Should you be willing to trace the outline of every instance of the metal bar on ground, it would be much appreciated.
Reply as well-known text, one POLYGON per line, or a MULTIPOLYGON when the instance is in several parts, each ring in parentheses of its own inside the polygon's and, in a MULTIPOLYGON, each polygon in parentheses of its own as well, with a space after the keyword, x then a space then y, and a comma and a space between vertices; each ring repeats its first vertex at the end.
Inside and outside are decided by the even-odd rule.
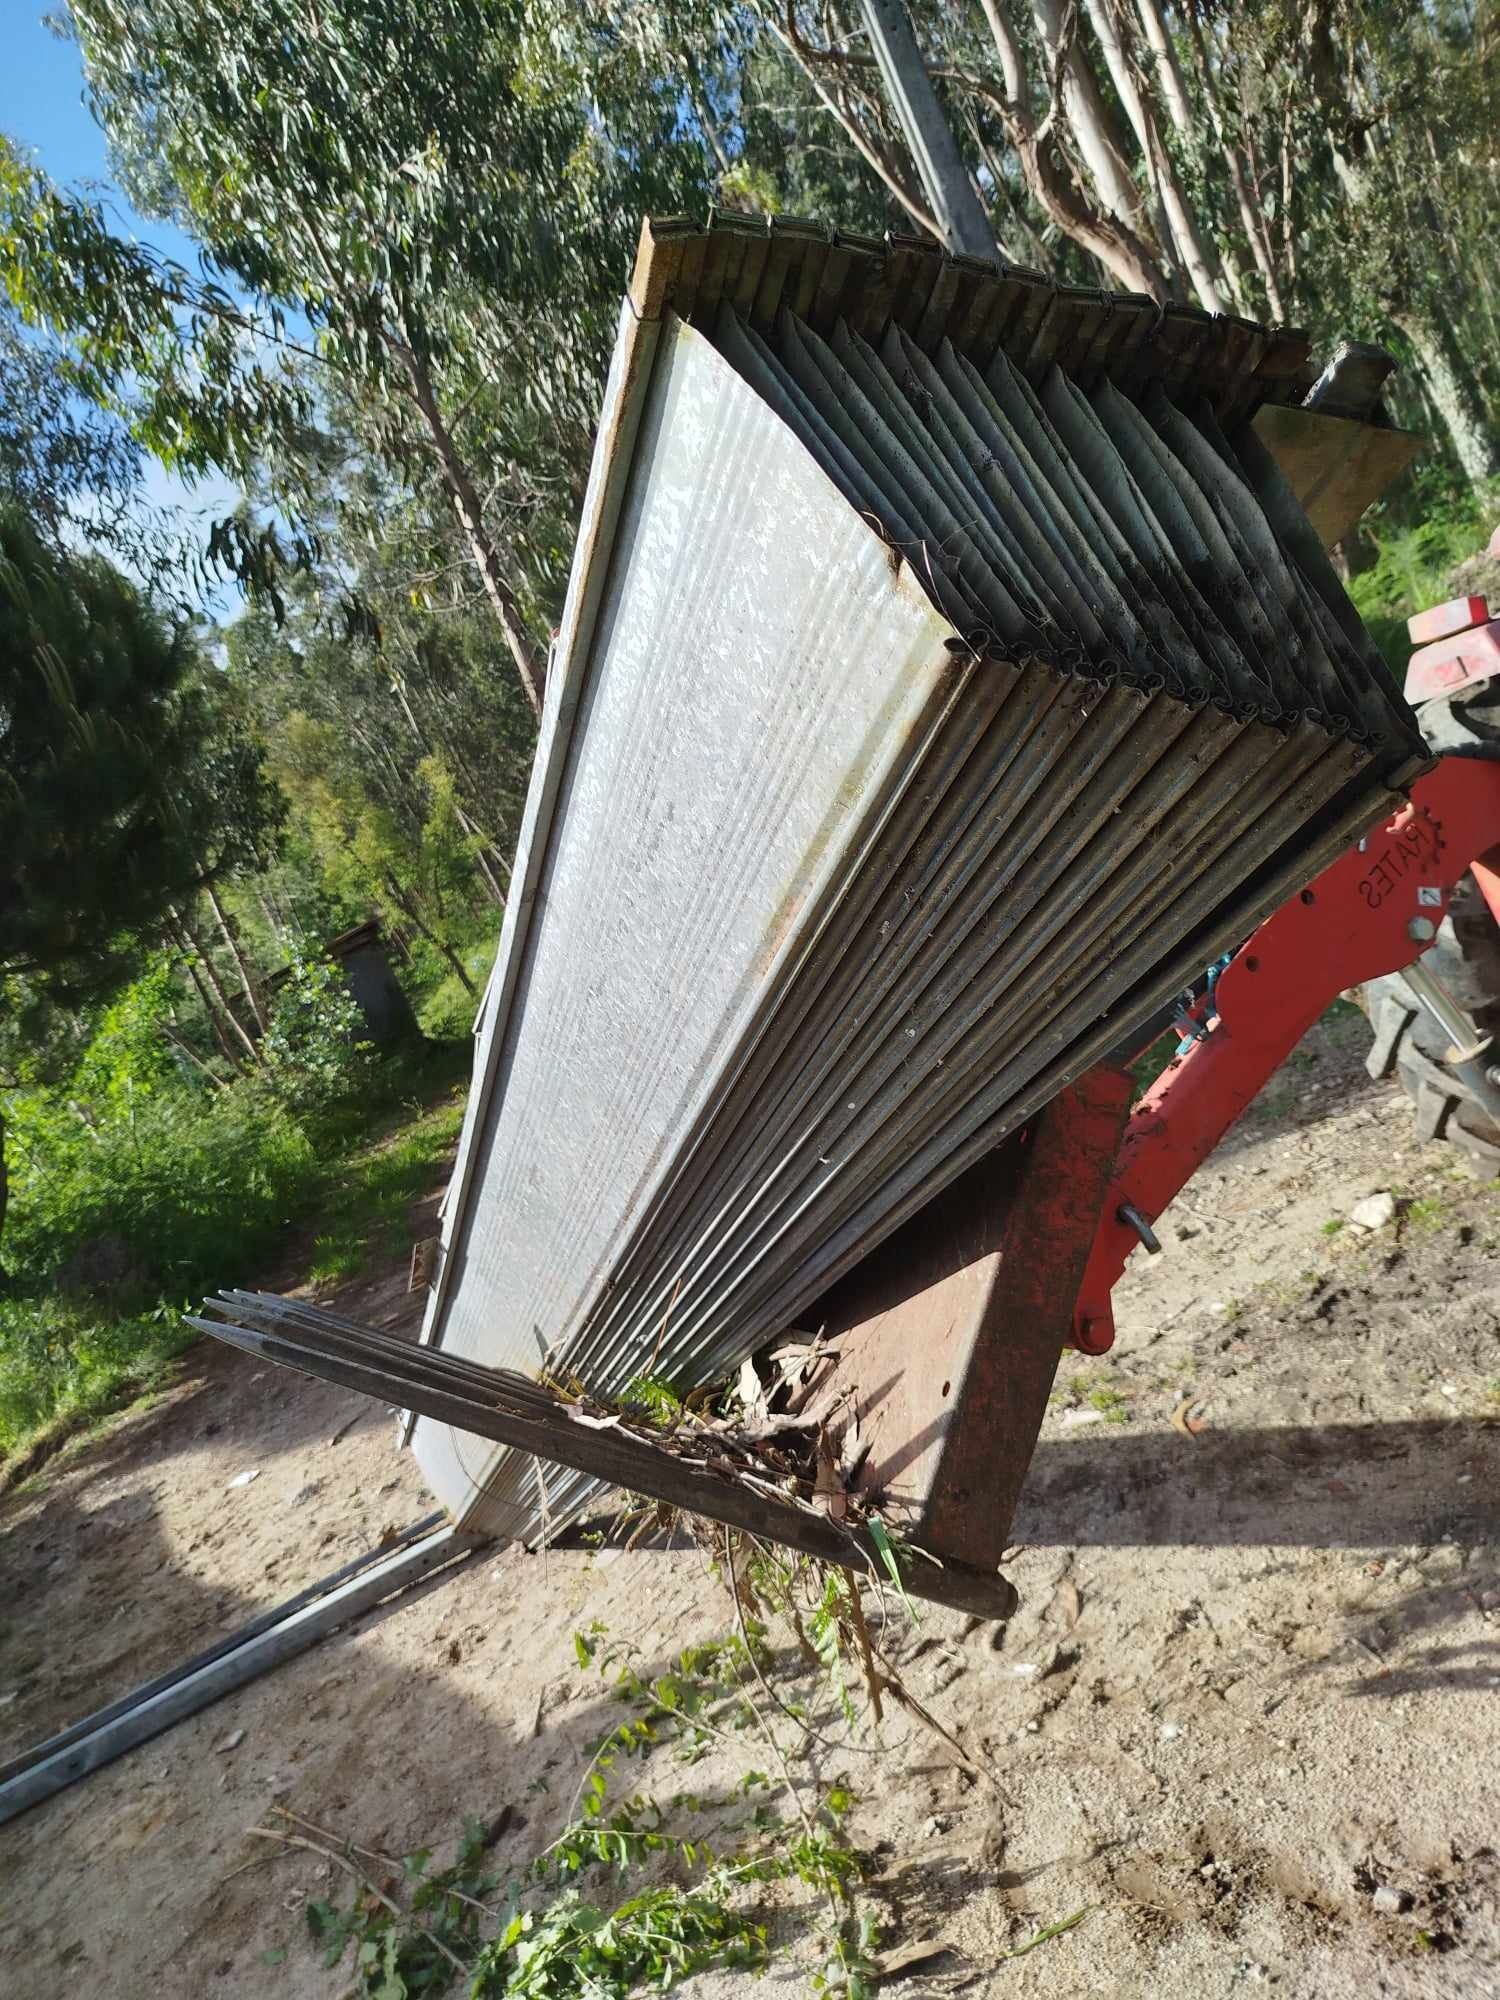
POLYGON ((457 1565, 486 1542, 450 1525, 390 1552, 334 1588, 310 1598, 306 1591, 277 1610, 251 1622, 248 1634, 232 1635, 224 1648, 212 1649, 187 1671, 163 1676, 42 1744, 5 1768, 9 1774, 0 1785, 0 1825, 6 1822, 308 1648, 336 1627, 447 1565, 457 1565))
POLYGON ((322 1597, 341 1584, 418 1539, 431 1534, 446 1517, 438 1510, 402 1532, 394 1541, 368 1551, 241 1626, 220 1641, 143 1684, 19 1756, 0 1764, 0 1787, 43 1755, 52 1755, 193 1674, 200 1671, 322 1597))

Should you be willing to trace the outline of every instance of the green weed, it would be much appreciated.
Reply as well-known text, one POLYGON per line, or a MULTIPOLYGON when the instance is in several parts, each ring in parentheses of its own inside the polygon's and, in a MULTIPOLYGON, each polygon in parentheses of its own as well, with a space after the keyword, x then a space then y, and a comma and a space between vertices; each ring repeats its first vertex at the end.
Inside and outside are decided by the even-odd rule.
POLYGON ((1107 1423, 1122 1424, 1130 1420, 1131 1411, 1125 1396, 1117 1389, 1108 1385, 1101 1385, 1090 1390, 1086 1399, 1089 1406, 1103 1415, 1107 1423))
POLYGON ((1456 565, 1482 548, 1494 513, 1470 492, 1441 503, 1428 506, 1419 524, 1394 533, 1372 532, 1378 552, 1376 564, 1352 580, 1348 592, 1396 678, 1403 679, 1411 647, 1404 623, 1409 616, 1448 597, 1448 576, 1456 565))
POLYGON ((408 1216, 412 1206, 431 1190, 462 1123, 463 1104, 452 1098, 416 1117, 396 1135, 359 1150, 337 1169, 319 1210, 324 1229, 316 1238, 309 1277, 319 1286, 345 1281, 361 1274, 371 1262, 399 1256, 409 1239, 408 1216))
POLYGON ((32 1299, 0 1299, 0 1454, 13 1454, 42 1431, 69 1430, 98 1419, 121 1407, 146 1385, 160 1379, 193 1337, 182 1328, 177 1309, 163 1306, 126 1319, 94 1314, 54 1296, 32 1299))
POLYGON ((873 1918, 854 1901, 867 1865, 844 1831, 854 1796, 836 1779, 814 1800, 798 1795, 766 1718, 748 1694, 751 1643, 737 1636, 688 1647, 665 1672, 648 1678, 635 1665, 635 1652, 596 1623, 573 1636, 578 1668, 601 1676, 626 1715, 597 1739, 561 1829, 503 1886, 488 1863, 484 1824, 468 1821, 452 1864, 436 1869, 428 1847, 399 1859, 358 1847, 281 1808, 287 1839, 329 1854, 360 1887, 347 1904, 322 1896, 305 1905, 309 1932, 329 1968, 352 1956, 356 1991, 368 2000, 438 1995, 460 1978, 471 2000, 619 2000, 646 1990, 662 1991, 708 1968, 760 1972, 770 1963, 771 1945, 752 1898, 773 1883, 806 1891, 793 1915, 819 1939, 821 1965, 812 1989, 857 2000, 870 1993, 879 1938, 873 1918), (622 1770, 667 1749, 691 1763, 713 1739, 735 1744, 740 1736, 775 1748, 783 1779, 749 1767, 723 1797, 680 1790, 661 1796, 622 1788, 622 1770), (585 1883, 609 1872, 633 1879, 624 1897, 586 1892, 585 1883), (384 1886, 363 1868, 373 1862, 384 1886))
POLYGON ((432 1187, 462 1119, 453 1085, 469 1060, 463 1047, 410 1052, 373 1065, 360 1101, 326 1097, 298 1114, 252 1079, 217 1093, 154 1077, 150 1091, 96 1076, 89 1100, 56 1090, 11 1093, 7 1101, 12 1193, 4 1243, 8 1285, 0 1294, 0 1454, 20 1451, 31 1434, 61 1419, 81 1424, 119 1405, 133 1389, 154 1381, 187 1343, 178 1314, 221 1285, 250 1282, 282 1248, 293 1225, 310 1220, 315 1233, 314 1278, 330 1283, 359 1274, 370 1255, 400 1256, 409 1207, 432 1187), (442 1101, 423 1111, 420 1103, 441 1090, 442 1101))

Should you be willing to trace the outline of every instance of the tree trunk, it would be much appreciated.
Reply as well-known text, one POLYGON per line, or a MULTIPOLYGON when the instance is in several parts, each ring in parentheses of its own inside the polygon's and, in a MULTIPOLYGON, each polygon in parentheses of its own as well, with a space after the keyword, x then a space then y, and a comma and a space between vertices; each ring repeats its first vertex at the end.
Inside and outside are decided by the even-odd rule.
MULTIPOLYGON (((1220 286, 1223 277, 1212 242, 1204 231, 1184 189, 1149 100, 1137 90, 1143 122, 1141 136, 1160 194, 1161 203, 1181 262, 1201 304, 1209 311, 1222 312, 1225 308, 1220 286)), ((1178 132, 1185 136, 1193 131, 1195 123, 1180 68, 1156 0, 1138 0, 1138 9, 1153 60, 1153 81, 1178 132)))
POLYGON ((210 1029, 214 1044, 232 1072, 239 1073, 243 1067, 242 1060, 235 1052, 210 994, 191 956, 191 948, 184 934, 179 934, 176 941, 180 949, 189 954, 184 960, 184 964, 197 993, 210 1029))
POLYGON ((217 1075, 176 1031, 170 1024, 161 1023, 161 1032, 168 1043, 201 1072, 215 1090, 222 1090, 227 1087, 222 1078, 217 1075))
POLYGON ((1160 190, 1156 180, 1150 122, 1135 69, 1127 53, 1115 10, 1122 0, 1085 0, 1085 9, 1113 85, 1127 116, 1146 170, 1153 201, 1152 225, 1166 255, 1172 252, 1172 237, 1161 205, 1160 190))
POLYGON ((982 7, 1000 61, 1003 89, 978 76, 960 79, 982 94, 999 114, 1018 157, 1029 192, 1040 208, 1073 242, 1100 261, 1120 283, 1164 303, 1171 302, 1171 287, 1154 250, 1128 223, 1100 208, 1079 188, 1061 162, 1049 133, 1035 122, 1029 104, 1026 66, 1021 44, 1003 0, 982 0, 982 7))
POLYGON ((1137 0, 1138 11, 1155 64, 1155 79, 1170 116, 1179 131, 1186 133, 1192 130, 1193 117, 1183 76, 1157 0, 1137 0))
POLYGON ((1433 404, 1441 418, 1465 475, 1473 487, 1480 488, 1500 477, 1500 433, 1488 417, 1477 382, 1449 327, 1410 310, 1391 313, 1394 323, 1409 342, 1417 358, 1433 404))
POLYGON ((238 937, 226 911, 211 881, 205 881, 204 889, 223 941, 235 964, 243 991, 252 1016, 261 1034, 266 1032, 268 1025, 267 1017, 238 937))
MULTIPOLYGON (((494 845, 475 823, 456 796, 456 782, 464 775, 463 762, 439 718, 441 746, 448 759, 451 773, 455 780, 454 812, 467 837, 483 844, 475 848, 474 865, 486 893, 497 906, 503 908, 505 897, 490 865, 485 849, 494 851, 494 845)), ((432 753, 428 739, 419 723, 402 673, 392 668, 391 679, 393 688, 414 739, 424 757, 432 753)))
POLYGON ((684 56, 683 65, 689 102, 699 125, 713 153, 721 174, 729 174, 732 170, 733 164, 709 107, 707 90, 704 86, 694 57, 689 53, 684 56))
POLYGON ((1221 290, 1222 274, 1216 253, 1188 199, 1154 117, 1147 126, 1154 174, 1178 257, 1202 306, 1208 311, 1220 314, 1226 309, 1221 290))
MULTIPOLYGON (((1390 318, 1411 345, 1431 399, 1467 479, 1477 489, 1500 477, 1500 435, 1490 418, 1478 383, 1449 326, 1399 298, 1399 261, 1393 256, 1390 291, 1384 302, 1390 318)), ((1371 196, 1372 166, 1336 141, 1330 150, 1338 179, 1358 227, 1371 196)), ((1368 155, 1372 162, 1379 157, 1371 136, 1368 155)))
POLYGON ((453 947, 434 933, 421 916, 413 898, 403 889, 394 876, 388 874, 385 878, 387 888, 399 908, 419 932, 445 959, 471 998, 478 998, 477 989, 461 959, 453 947))
POLYGON ((821 103, 894 198, 920 228, 941 243, 941 227, 885 145, 879 142, 864 128, 842 91, 831 86, 822 73, 824 66, 837 72, 849 66, 846 58, 815 49, 798 33, 794 12, 789 8, 784 20, 772 16, 767 20, 774 36, 797 63, 821 103))
POLYGON ((1187 8, 1190 35, 1203 94, 1213 131, 1234 190, 1241 226, 1265 292, 1267 309, 1274 320, 1284 322, 1286 313, 1264 215, 1251 190, 1240 151, 1230 138, 1208 49, 1194 5, 1187 8))
POLYGON ((252 1063, 260 1063, 260 1053, 254 1039, 235 1013, 216 968, 200 937, 185 916, 174 907, 172 914, 184 936, 191 946, 209 986, 218 1004, 228 1028, 242 1044, 252 1063))
POLYGON ((1050 74, 1058 74, 1064 112, 1083 160, 1109 213, 1127 224, 1144 243, 1150 240, 1151 226, 1143 197, 1131 174, 1124 139, 1113 112, 1106 101, 1085 50, 1079 44, 1074 10, 1064 10, 1057 0, 1032 0, 1033 17, 1050 74))
POLYGON ((488 836, 477 825, 455 797, 453 809, 461 827, 467 836, 476 843, 474 863, 486 893, 496 907, 503 909, 505 905, 505 892, 496 876, 489 857, 491 853, 499 854, 488 836))
POLYGON ((542 708, 544 667, 502 571, 499 555, 485 528, 481 504, 467 468, 443 420, 428 369, 409 344, 404 342, 392 343, 410 381, 412 397, 426 427, 440 470, 442 481, 469 546, 483 589, 499 622, 527 697, 539 715, 542 708))

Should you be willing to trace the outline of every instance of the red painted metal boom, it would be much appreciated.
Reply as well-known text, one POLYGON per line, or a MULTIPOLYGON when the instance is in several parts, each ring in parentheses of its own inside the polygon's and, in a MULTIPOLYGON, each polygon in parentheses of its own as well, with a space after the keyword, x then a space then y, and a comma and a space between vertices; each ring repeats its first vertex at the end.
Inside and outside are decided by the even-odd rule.
POLYGON ((1343 990, 1412 964, 1432 940, 1456 882, 1469 868, 1500 922, 1500 763, 1449 756, 1414 786, 1409 806, 1357 844, 1261 925, 1224 971, 1216 987, 1217 1018, 1203 1037, 1169 1064, 1130 1116, 1075 1308, 1072 1344, 1086 1353, 1104 1353, 1115 1338, 1110 1293, 1141 1237, 1119 1212, 1126 1205, 1153 1222, 1196 1171, 1306 1032, 1343 990))

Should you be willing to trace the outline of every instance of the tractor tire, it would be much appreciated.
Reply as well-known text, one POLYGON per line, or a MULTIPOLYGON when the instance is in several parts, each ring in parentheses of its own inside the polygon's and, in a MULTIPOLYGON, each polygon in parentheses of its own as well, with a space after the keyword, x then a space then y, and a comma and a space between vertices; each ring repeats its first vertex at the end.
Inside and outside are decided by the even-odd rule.
MULTIPOLYGON (((1500 1124, 1444 1063, 1448 1039, 1395 974, 1365 983, 1360 995, 1374 1038, 1365 1066, 1373 1078, 1396 1074, 1415 1107, 1418 1136, 1424 1140, 1447 1140, 1461 1153, 1478 1178, 1500 1176, 1500 1124)), ((1456 884, 1449 911, 1423 960, 1456 1002, 1470 1014, 1480 1031, 1495 1036, 1495 1061, 1500 1064, 1500 931, 1470 874, 1456 884)))

